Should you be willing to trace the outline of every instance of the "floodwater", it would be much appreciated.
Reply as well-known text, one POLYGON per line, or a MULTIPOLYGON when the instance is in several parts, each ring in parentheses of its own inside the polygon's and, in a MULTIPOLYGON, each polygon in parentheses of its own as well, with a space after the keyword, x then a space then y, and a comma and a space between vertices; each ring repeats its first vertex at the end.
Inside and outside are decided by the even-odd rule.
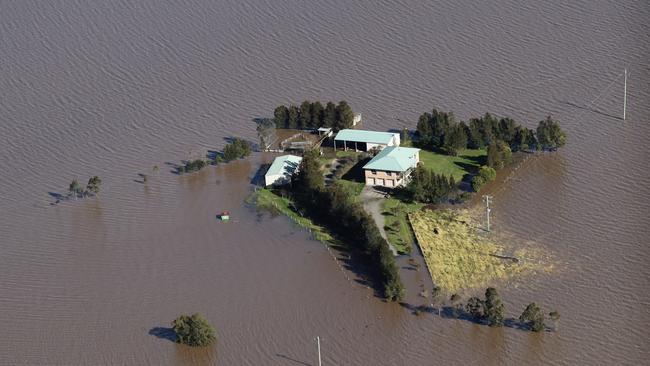
MULTIPOLYGON (((368 1, 127 1, 24 1, 0 1, 0 322, 5 332, 0 343, 0 365, 316 365, 314 336, 321 336, 324 365, 546 364, 639 365, 650 359, 650 240, 650 162, 646 147, 650 132, 649 4, 645 1, 368 1), (501 285, 509 316, 516 317, 530 301, 562 313, 559 332, 535 334, 511 328, 496 329, 432 315, 416 316, 400 305, 383 303, 321 245, 283 217, 261 216, 243 203, 259 165, 270 157, 257 154, 250 159, 187 176, 172 175, 170 165, 206 149, 220 149, 231 135, 256 140, 253 118, 269 116, 277 104, 306 100, 346 100, 364 116, 364 127, 381 130, 414 126, 420 113, 433 107, 454 111, 463 120, 488 111, 512 117, 531 127, 549 113, 562 122, 569 134, 568 146, 559 152, 529 159, 503 187, 494 193, 494 228, 523 241, 534 241, 555 262, 555 271, 501 285), (178 314, 202 312, 218 328, 219 344, 213 349, 191 350, 164 339, 165 329, 178 314), (74 177, 84 182, 94 174, 104 181, 99 198, 53 204, 74 177), (623 68, 629 68, 627 121, 621 120, 623 68), (215 213, 230 209, 234 218, 229 224, 216 222, 215 213), (149 175, 145 185, 138 173, 149 175)), ((403 270, 408 287, 430 286, 423 271, 403 270)), ((415 306, 425 302, 414 290, 406 301, 415 306)))

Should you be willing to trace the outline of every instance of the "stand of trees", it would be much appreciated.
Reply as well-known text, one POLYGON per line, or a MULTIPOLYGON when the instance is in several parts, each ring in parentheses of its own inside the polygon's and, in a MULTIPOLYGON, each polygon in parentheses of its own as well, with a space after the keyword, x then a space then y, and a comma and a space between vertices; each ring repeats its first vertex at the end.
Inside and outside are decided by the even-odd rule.
POLYGON ((196 160, 191 160, 186 162, 185 165, 182 165, 178 166, 177 170, 179 174, 185 173, 189 173, 201 170, 202 169, 206 166, 208 165, 205 160, 199 159, 194 159, 196 160))
POLYGON ((435 173, 431 170, 424 168, 420 163, 412 173, 410 177, 411 179, 407 186, 401 191, 411 200, 426 203, 439 203, 445 200, 456 188, 456 183, 453 177, 435 173))
POLYGON ((464 122, 457 122, 453 113, 444 112, 433 109, 431 113, 425 112, 419 118, 417 125, 417 131, 421 147, 442 152, 451 155, 455 155, 461 150, 467 148, 475 149, 482 148, 501 141, 512 151, 536 149, 553 150, 566 145, 566 136, 559 124, 548 116, 546 120, 540 121, 536 130, 529 129, 508 118, 498 118, 488 113, 479 118, 473 118, 469 120, 469 125, 464 122))
POLYGON ((381 235, 374 221, 364 209, 360 203, 354 200, 340 184, 334 184, 326 188, 318 160, 318 151, 308 151, 304 156, 298 173, 292 183, 291 194, 298 208, 305 211, 307 216, 329 228, 335 234, 349 244, 350 248, 360 253, 375 271, 377 278, 381 283, 383 295, 391 301, 397 301, 402 299, 404 295, 404 288, 399 275, 397 265, 386 241, 381 235))
POLYGON ((262 151, 264 151, 270 148, 272 143, 277 139, 276 129, 275 122, 271 119, 266 118, 259 122, 256 129, 260 140, 260 147, 262 151))
POLYGON ((176 335, 176 342, 179 343, 194 347, 200 347, 207 346, 216 341, 216 336, 214 328, 212 327, 204 317, 199 314, 194 314, 192 315, 182 315, 180 316, 172 322, 172 327, 176 335))
POLYGON ((85 188, 85 190, 75 178, 68 186, 69 196, 72 196, 76 199, 80 197, 85 197, 89 195, 98 195, 100 191, 102 180, 97 176, 92 176, 89 180, 85 188))
POLYGON ((285 106, 281 105, 274 109, 274 120, 276 128, 297 129, 327 127, 333 128, 336 131, 352 127, 353 123, 354 115, 353 111, 346 101, 340 101, 337 105, 332 102, 328 102, 324 107, 320 101, 313 102, 305 101, 298 107, 294 105, 285 106))

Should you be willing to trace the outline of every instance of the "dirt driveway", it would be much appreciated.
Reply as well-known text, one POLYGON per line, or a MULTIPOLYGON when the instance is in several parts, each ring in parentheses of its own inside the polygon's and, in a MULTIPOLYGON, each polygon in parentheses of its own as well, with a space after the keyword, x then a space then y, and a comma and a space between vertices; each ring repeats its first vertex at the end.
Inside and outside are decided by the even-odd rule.
POLYGON ((381 205, 384 199, 384 193, 377 191, 371 186, 365 186, 362 191, 360 196, 365 210, 372 216, 379 230, 381 235, 388 243, 390 249, 394 256, 398 256, 397 251, 388 240, 384 229, 385 223, 385 218, 382 214, 381 205))

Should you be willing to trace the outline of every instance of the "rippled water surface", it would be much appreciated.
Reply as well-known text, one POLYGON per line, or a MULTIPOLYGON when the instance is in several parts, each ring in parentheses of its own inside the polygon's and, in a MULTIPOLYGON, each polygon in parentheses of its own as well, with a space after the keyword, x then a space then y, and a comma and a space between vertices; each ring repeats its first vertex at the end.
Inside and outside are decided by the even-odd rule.
MULTIPOLYGON (((0 319, 5 333, 0 344, 0 365, 315 365, 314 335, 323 337, 323 365, 543 364, 642 364, 650 358, 650 265, 650 162, 646 146, 650 133, 650 27, 650 7, 646 1, 412 1, 174 1, 0 1, 0 319), (433 107, 454 111, 462 120, 488 111, 511 117, 531 127, 549 113, 562 122, 569 134, 568 147, 559 152, 528 159, 495 194, 495 227, 518 241, 534 242, 555 263, 553 272, 502 285, 508 315, 516 317, 530 300, 563 314, 558 333, 534 334, 510 328, 497 329, 430 315, 418 317, 402 306, 383 303, 322 246, 282 217, 261 216, 242 202, 252 189, 250 181, 268 156, 255 155, 250 159, 187 176, 172 175, 170 165, 206 149, 220 149, 231 135, 256 140, 254 118, 269 116, 277 104, 306 100, 346 100, 364 116, 364 127, 380 130, 415 126, 418 114, 433 107), (218 328, 219 342, 215 349, 190 350, 157 336, 179 313, 201 312, 218 328), (84 181, 93 174, 103 177, 101 197, 52 205, 74 177, 84 181), (630 70, 627 121, 621 121, 623 68, 630 70), (215 222, 215 213, 230 209, 235 220, 227 224, 215 222), (150 175, 143 185, 139 173, 150 175)), ((425 273, 403 270, 409 288, 431 287, 425 273)), ((413 290, 406 301, 416 306, 425 302, 413 290)))

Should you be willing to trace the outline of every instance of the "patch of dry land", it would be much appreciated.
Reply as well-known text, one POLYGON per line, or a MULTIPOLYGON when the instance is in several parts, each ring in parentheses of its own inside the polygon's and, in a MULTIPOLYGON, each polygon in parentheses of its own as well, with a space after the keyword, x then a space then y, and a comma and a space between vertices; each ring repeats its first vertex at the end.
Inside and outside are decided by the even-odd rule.
POLYGON ((543 253, 530 248, 514 248, 508 247, 485 233, 472 218, 468 210, 427 210, 410 213, 409 217, 434 283, 448 293, 484 288, 520 275, 540 270, 551 271, 551 266, 542 261, 543 253))

